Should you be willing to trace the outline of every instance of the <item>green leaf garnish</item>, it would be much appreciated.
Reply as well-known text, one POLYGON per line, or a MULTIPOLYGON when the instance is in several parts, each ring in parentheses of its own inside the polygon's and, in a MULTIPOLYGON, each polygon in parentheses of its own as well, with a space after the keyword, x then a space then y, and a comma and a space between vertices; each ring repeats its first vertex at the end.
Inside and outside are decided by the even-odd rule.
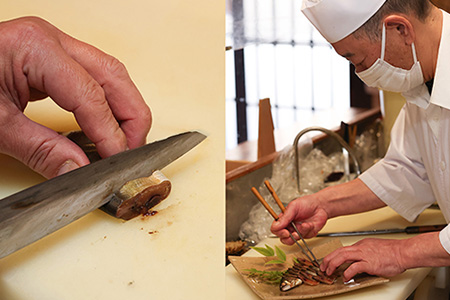
POLYGON ((272 260, 265 263, 266 264, 281 264, 285 263, 285 260, 272 260))
POLYGON ((266 248, 260 247, 249 247, 251 248, 263 255, 266 256, 274 256, 274 251, 271 247, 266 244, 266 248))
POLYGON ((243 271, 249 272, 248 276, 251 277, 257 278, 269 284, 279 284, 285 272, 283 271, 261 271, 257 270, 254 268, 250 269, 244 269, 243 271))
POLYGON ((275 249, 277 257, 282 261, 283 261, 283 264, 286 260, 286 254, 281 249, 276 246, 275 245, 275 249))
POLYGON ((257 271, 257 269, 253 268, 249 269, 244 269, 242 270, 248 272, 252 273, 256 273, 257 271))
MULTIPOLYGON (((248 277, 255 277, 267 283, 272 284, 279 284, 283 275, 286 271, 261 271, 254 268, 250 269, 246 269, 243 271, 249 272, 248 277)), ((265 265, 270 264, 282 264, 286 262, 286 254, 279 248, 275 245, 275 250, 266 244, 265 247, 250 247, 253 249, 263 255, 267 257, 276 255, 278 259, 274 259, 269 261, 265 263, 265 265)))

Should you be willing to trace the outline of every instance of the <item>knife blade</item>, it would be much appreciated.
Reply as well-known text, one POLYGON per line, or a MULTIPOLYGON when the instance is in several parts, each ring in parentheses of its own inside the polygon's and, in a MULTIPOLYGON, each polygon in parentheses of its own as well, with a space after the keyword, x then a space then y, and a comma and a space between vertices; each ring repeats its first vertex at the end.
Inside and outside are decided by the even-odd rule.
POLYGON ((8 255, 67 225, 99 207, 109 202, 115 192, 128 181, 150 175, 156 170, 160 170, 190 150, 207 137, 202 134, 194 131, 180 134, 111 156, 57 177, 51 179, 0 200, 0 258, 8 255))
POLYGON ((448 225, 446 224, 440 224, 442 225, 419 226, 411 226, 403 228, 380 229, 378 230, 354 231, 343 232, 323 233, 319 233, 316 237, 341 237, 348 236, 369 235, 390 234, 401 233, 412 234, 430 232, 443 230, 442 229, 448 225))

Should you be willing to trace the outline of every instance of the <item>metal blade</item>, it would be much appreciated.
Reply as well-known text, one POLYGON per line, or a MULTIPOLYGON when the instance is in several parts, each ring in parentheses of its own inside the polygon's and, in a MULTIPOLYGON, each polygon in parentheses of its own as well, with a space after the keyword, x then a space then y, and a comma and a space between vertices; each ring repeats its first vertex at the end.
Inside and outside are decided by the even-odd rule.
POLYGON ((385 234, 396 233, 405 233, 405 229, 387 229, 383 230, 377 230, 357 231, 342 232, 326 233, 320 233, 316 236, 318 237, 339 237, 348 236, 369 235, 385 234))
POLYGON ((113 193, 128 181, 141 177, 148 176, 156 170, 160 170, 193 148, 205 138, 203 134, 196 132, 187 132, 131 150, 126 151, 75 170, 66 174, 59 176, 0 200, 0 258, 5 256, 57 230, 83 216, 108 202, 113 193))
POLYGON ((414 226, 410 226, 403 228, 380 229, 378 230, 354 231, 345 232, 323 233, 318 234, 317 237, 336 237, 349 236, 368 235, 389 234, 400 233, 413 234, 429 232, 440 231, 448 225, 446 224, 440 224, 436 225, 428 225, 414 226))

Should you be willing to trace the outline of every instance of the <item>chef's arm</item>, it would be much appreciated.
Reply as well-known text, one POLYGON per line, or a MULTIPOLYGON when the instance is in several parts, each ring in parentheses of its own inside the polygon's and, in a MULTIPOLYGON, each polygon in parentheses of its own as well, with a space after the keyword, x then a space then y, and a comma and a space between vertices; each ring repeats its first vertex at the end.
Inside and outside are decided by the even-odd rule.
POLYGON ((407 269, 419 267, 433 267, 450 266, 450 255, 443 247, 439 236, 440 232, 431 232, 418 235, 409 239, 401 240, 401 261, 405 268, 407 269))
POLYGON ((332 218, 337 216, 353 214, 372 210, 386 206, 386 204, 377 197, 367 186, 364 182, 359 179, 356 179, 349 182, 335 186, 326 188, 318 192, 316 195, 320 204, 327 213, 328 218, 332 218))
MULTIPOLYGON (((385 277, 391 277, 399 274, 408 269, 420 267, 431 267, 450 266, 450 256, 443 245, 450 245, 450 240, 446 231, 450 229, 446 227, 440 232, 425 233, 404 240, 376 239, 370 238, 361 240, 353 245, 340 248, 325 257, 321 265, 321 269, 329 274, 333 273, 339 266, 345 263, 351 263, 343 274, 344 280, 349 280, 359 273, 365 273, 385 277)), ((364 183, 360 178, 332 189, 326 189, 319 193, 319 200, 326 211, 329 218, 346 214, 367 211, 385 206, 384 202, 379 199, 364 183)))
POLYGON ((408 269, 420 267, 433 267, 450 266, 450 256, 443 247, 439 237, 440 233, 436 232, 431 232, 418 235, 414 237, 400 240, 392 239, 378 239, 370 238, 361 240, 353 245, 340 248, 325 257, 321 265, 321 270, 331 275, 338 267, 344 263, 350 264, 343 274, 344 280, 348 281, 357 274, 362 273, 385 277, 391 277, 399 274, 408 269))
POLYGON ((293 244, 289 234, 290 230, 295 238, 299 238, 292 228, 289 228, 291 221, 295 222, 297 227, 303 236, 308 238, 313 237, 322 229, 328 219, 333 217, 363 212, 379 208, 387 205, 382 201, 358 178, 353 181, 324 189, 314 194, 301 197, 290 202, 284 214, 281 214, 279 220, 272 224, 271 231, 278 236, 282 242, 289 245, 293 244))

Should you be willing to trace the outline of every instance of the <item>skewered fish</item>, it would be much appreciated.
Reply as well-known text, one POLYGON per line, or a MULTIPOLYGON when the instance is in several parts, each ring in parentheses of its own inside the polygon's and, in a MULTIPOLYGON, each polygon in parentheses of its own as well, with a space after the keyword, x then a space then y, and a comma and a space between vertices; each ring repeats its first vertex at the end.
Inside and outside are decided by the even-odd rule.
POLYGON ((304 283, 308 285, 314 286, 318 285, 322 283, 330 285, 336 281, 337 276, 334 275, 328 276, 321 271, 318 267, 314 265, 309 261, 305 259, 297 259, 294 263, 294 265, 287 270, 283 276, 280 283, 280 290, 285 292, 294 288, 304 283))

